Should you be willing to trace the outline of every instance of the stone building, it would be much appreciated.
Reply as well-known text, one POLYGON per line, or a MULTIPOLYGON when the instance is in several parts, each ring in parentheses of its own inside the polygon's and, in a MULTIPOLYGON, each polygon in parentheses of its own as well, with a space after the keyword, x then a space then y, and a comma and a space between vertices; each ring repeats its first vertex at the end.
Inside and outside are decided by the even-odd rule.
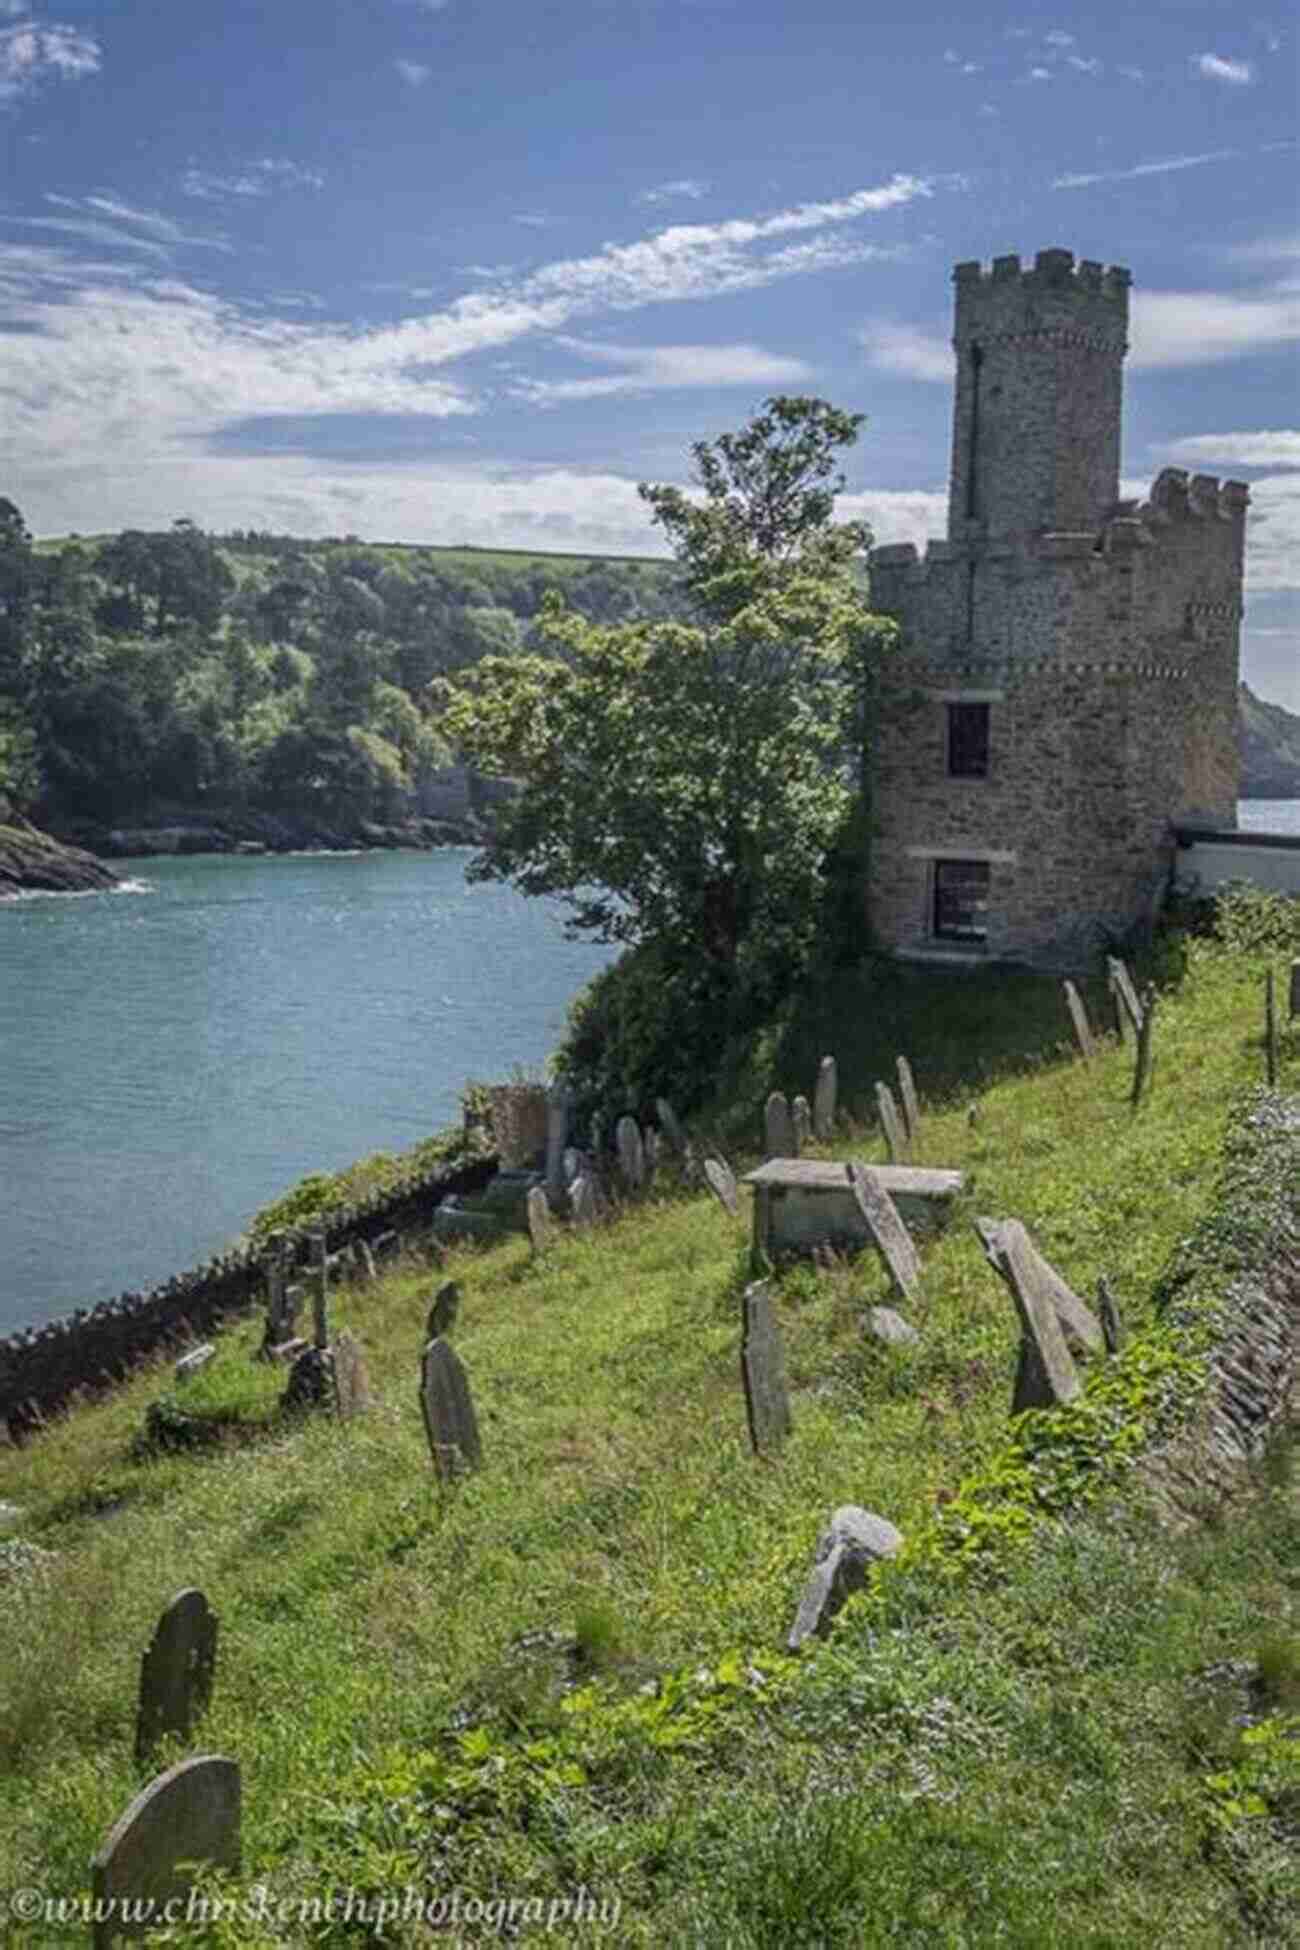
POLYGON ((1236 826, 1237 695, 1246 486, 1166 468, 1143 501, 1119 501, 1122 370, 1127 344, 1130 273, 1055 249, 1039 252, 1031 269, 1014 256, 956 266, 956 381, 948 533, 921 557, 912 545, 876 548, 871 555, 872 607, 899 619, 902 651, 880 678, 867 778, 874 824, 869 875, 869 921, 879 944, 898 953, 957 959, 1009 957, 1047 965, 1078 963, 1152 914, 1170 875, 1176 824, 1236 826))

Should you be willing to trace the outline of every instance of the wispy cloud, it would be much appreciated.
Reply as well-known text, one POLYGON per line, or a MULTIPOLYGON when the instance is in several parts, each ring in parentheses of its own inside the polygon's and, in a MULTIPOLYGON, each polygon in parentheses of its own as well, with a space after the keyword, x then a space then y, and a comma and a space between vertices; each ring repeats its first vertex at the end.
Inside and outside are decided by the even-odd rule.
POLYGON ((1213 364, 1246 356, 1300 339, 1300 294, 1282 285, 1252 294, 1228 294, 1213 292, 1155 292, 1136 289, 1133 297, 1131 366, 1140 369, 1163 369, 1213 364))
POLYGON ((710 187, 708 182, 693 178, 680 178, 668 181, 638 193, 637 202, 644 205, 655 205, 679 198, 698 200, 706 194, 710 187))
POLYGON ((1043 37, 1048 45, 1062 49, 1067 49, 1075 45, 1076 37, 1071 33, 1059 29, 1050 31, 1043 37))
MULTIPOLYGON (((0 28, 0 105, 16 101, 51 77, 75 81, 99 70, 103 48, 95 38, 67 24, 40 25, 26 18, 11 27, 0 28)), ((3 10, 11 15, 15 10, 10 7, 3 10)))
POLYGON ((1104 183, 1136 179, 1194 168, 1236 157, 1240 152, 1230 149, 1192 155, 1159 159, 1117 169, 1079 173, 1068 173, 1052 180, 1051 186, 1053 190, 1085 188, 1104 183))
POLYGON ((1194 59, 1194 67, 1202 77, 1232 85, 1244 86, 1250 84, 1254 78, 1252 65, 1248 62, 1221 57, 1213 53, 1204 53, 1194 59))
POLYGON ((263 157, 224 171, 203 169, 195 165, 188 168, 182 178, 180 186, 185 195, 204 200, 218 200, 229 197, 256 198, 267 196, 275 190, 321 189, 326 181, 322 173, 287 160, 263 157))
POLYGON ((1202 462, 1249 467, 1268 467, 1300 469, 1300 429, 1224 433, 1184 437, 1167 445, 1163 450, 1173 462, 1193 465, 1202 462))
POLYGON ((535 403, 546 406, 568 402, 653 391, 744 386, 788 386, 810 379, 813 370, 803 360, 775 354, 750 344, 712 345, 674 345, 623 347, 561 337, 560 346, 616 370, 567 380, 522 380, 514 390, 535 403))
MULTIPOLYGON (((225 239, 191 231, 159 212, 139 209, 109 195, 96 194, 77 199, 47 191, 45 201, 60 207, 84 214, 94 220, 102 218, 131 227, 128 234, 119 233, 124 241, 138 244, 140 234, 158 246, 197 247, 228 251, 232 248, 225 239)), ((40 219, 30 219, 31 223, 39 223, 40 219)))
POLYGON ((953 378, 954 357, 951 345, 945 338, 902 323, 877 318, 862 327, 856 335, 866 351, 869 365, 876 370, 923 381, 950 384, 953 378))
POLYGON ((1102 70, 1102 63, 1100 59, 1095 57, 1083 57, 1076 54, 1069 54, 1066 60, 1069 66, 1079 72, 1093 74, 1099 74, 1102 70))
POLYGON ((393 64, 401 79, 412 87, 419 87, 429 80, 433 69, 427 64, 399 57, 393 64))
POLYGON ((546 228, 552 220, 545 214, 536 212, 515 212, 512 217, 513 221, 526 227, 537 228, 546 228))

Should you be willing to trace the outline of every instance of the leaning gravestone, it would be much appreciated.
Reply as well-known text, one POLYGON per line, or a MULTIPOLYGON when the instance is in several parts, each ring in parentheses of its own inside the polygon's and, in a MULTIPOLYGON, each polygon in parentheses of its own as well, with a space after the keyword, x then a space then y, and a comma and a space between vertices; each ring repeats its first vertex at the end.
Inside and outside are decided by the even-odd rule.
POLYGON ((794 1141, 794 1156, 801 1156, 809 1142, 812 1134, 812 1124, 810 1107, 806 1098, 800 1094, 794 1098, 791 1107, 791 1117, 794 1141))
POLYGON ((661 1097, 656 1100, 656 1112, 663 1135, 679 1156, 683 1155, 687 1147, 686 1133, 671 1104, 665 1098, 661 1097))
POLYGON ((1129 971, 1123 960, 1115 957, 1106 957, 1108 984, 1115 1002, 1117 1025, 1122 1041, 1126 1024, 1137 1034, 1142 1024, 1143 1009, 1129 971))
POLYGON ((1123 1326, 1116 1301, 1106 1278, 1102 1276, 1098 1282, 1098 1313, 1107 1351, 1110 1356, 1117 1354, 1123 1346, 1124 1336, 1123 1326))
POLYGON ((430 1341, 423 1354, 420 1396, 428 1441, 434 1464, 442 1480, 452 1480, 467 1469, 477 1468, 481 1461, 480 1439, 467 1376, 462 1364, 449 1343, 440 1338, 430 1341))
POLYGON ((178 1904, 182 1914, 194 1882, 193 1865, 203 1864, 238 1872, 240 1865, 241 1783, 239 1763, 221 1756, 195 1756, 158 1775, 132 1800, 91 1862, 94 1950, 108 1950, 115 1938, 142 1934, 149 1925, 136 1917, 156 1915, 170 1901, 178 1904))
POLYGON ((596 1224, 599 1214, 599 1207, 593 1180, 589 1174, 583 1173, 569 1186, 570 1215, 572 1223, 578 1229, 587 1230, 596 1224))
POLYGON ((528 1230, 534 1250, 539 1253, 544 1252, 554 1236, 551 1207, 546 1193, 541 1186, 533 1186, 527 1194, 526 1207, 528 1230))
POLYGON ((767 1158, 788 1158, 794 1156, 795 1136, 789 1105, 783 1093, 774 1090, 765 1101, 765 1145, 767 1158))
POLYGON ((215 1343, 205 1343, 195 1348, 177 1360, 174 1367, 174 1377, 179 1384, 189 1380, 213 1359, 216 1353, 215 1343))
POLYGON ((813 1567, 786 1643, 793 1652, 813 1633, 824 1633, 849 1596, 864 1585, 871 1565, 883 1557, 895 1555, 903 1541, 902 1534, 886 1520, 857 1506, 845 1505, 836 1510, 818 1543, 813 1567))
POLYGON ((848 1164, 847 1169, 848 1180, 856 1204, 884 1260, 894 1286, 904 1299, 914 1299, 918 1290, 921 1272, 919 1257, 914 1244, 884 1183, 877 1172, 857 1164, 848 1164))
POLYGON ((428 1314, 425 1335, 426 1342, 445 1336, 450 1333, 456 1321, 461 1297, 459 1286, 454 1282, 447 1282, 437 1290, 428 1314))
POLYGON ((567 1146, 562 1153, 562 1169, 563 1187, 566 1192, 584 1169, 584 1155, 577 1147, 567 1146))
POLYGON ((366 1284, 373 1284, 377 1277, 376 1261, 370 1245, 365 1239, 358 1239, 354 1244, 354 1256, 355 1262, 366 1284))
POLYGON ((335 1406, 340 1419, 347 1420, 370 1409, 370 1399, 368 1371, 361 1345, 349 1331, 345 1330, 337 1338, 332 1349, 335 1391, 335 1406))
POLYGON ((1139 1107, 1150 1083, 1152 1064, 1152 1043, 1156 1003, 1156 992, 1153 984, 1147 984, 1141 999, 1141 1019, 1137 1029, 1134 1075, 1130 1095, 1131 1106, 1135 1109, 1139 1107))
POLYGON ((1011 1412, 1013 1416, 1030 1409, 1044 1409, 1071 1402, 1080 1392, 1079 1378, 1046 1284, 1040 1279, 1024 1239, 1011 1223, 1001 1227, 998 1246, 999 1266, 1013 1294, 1022 1329, 1021 1348, 1011 1412))
POLYGON ((896 1068, 899 1085, 899 1100, 901 1104, 904 1125, 909 1146, 915 1144, 920 1134, 920 1109, 914 1079, 909 1060, 900 1054, 896 1059, 896 1068))
POLYGON ((726 1163, 718 1159, 710 1157, 704 1160, 703 1170, 705 1179, 709 1188, 731 1216, 736 1217, 739 1211, 738 1195, 735 1177, 726 1163))
POLYGON ((813 1104, 813 1129, 815 1137, 821 1142, 827 1142, 832 1138, 836 1110, 837 1090, 837 1067, 835 1057, 828 1055, 821 1060, 816 1081, 813 1104))
POLYGON ((875 1089, 880 1120, 887 1146, 891 1163, 898 1164, 906 1162, 910 1154, 910 1145, 899 1115, 893 1094, 886 1083, 877 1082, 875 1089))
POLYGON ((1076 1354, 1100 1352, 1105 1342, 1102 1324, 1044 1256, 1039 1252, 1022 1223, 1018 1220, 998 1221, 977 1217, 974 1224, 990 1264, 1002 1278, 1007 1279, 1002 1256, 1003 1243, 1009 1232, 1015 1238, 1041 1289, 1046 1292, 1054 1308, 1068 1347, 1076 1354))
POLYGON ((752 1283, 745 1291, 743 1303, 742 1370, 752 1446, 756 1454, 765 1454, 779 1447, 791 1430, 792 1425, 785 1372, 782 1342, 767 1283, 752 1283))
POLYGON ((620 1173, 625 1187, 632 1196, 640 1195, 644 1182, 644 1151, 640 1130, 634 1118, 626 1114, 618 1119, 615 1134, 620 1173))
POLYGON ((185 1740, 210 1701, 215 1662, 217 1621, 202 1591, 192 1588, 181 1591, 162 1612, 149 1645, 142 1656, 135 1752, 138 1761, 143 1759, 159 1740, 171 1734, 185 1740))
POLYGON ((1085 1062, 1091 1062, 1095 1048, 1091 1028, 1083 1001, 1074 983, 1067 979, 1062 983, 1077 1045, 1085 1062))

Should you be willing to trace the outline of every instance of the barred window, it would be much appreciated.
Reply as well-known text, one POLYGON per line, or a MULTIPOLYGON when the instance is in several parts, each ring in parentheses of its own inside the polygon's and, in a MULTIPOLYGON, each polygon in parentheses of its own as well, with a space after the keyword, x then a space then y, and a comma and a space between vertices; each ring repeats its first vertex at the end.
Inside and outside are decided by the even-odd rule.
POLYGON ((990 708, 988 703, 958 702, 947 705, 947 776, 961 778, 986 778, 989 772, 990 708))
POLYGON ((987 936, 987 913, 990 878, 989 862, 970 860, 941 860, 934 863, 934 900, 933 931, 936 938, 966 942, 983 942, 987 936))

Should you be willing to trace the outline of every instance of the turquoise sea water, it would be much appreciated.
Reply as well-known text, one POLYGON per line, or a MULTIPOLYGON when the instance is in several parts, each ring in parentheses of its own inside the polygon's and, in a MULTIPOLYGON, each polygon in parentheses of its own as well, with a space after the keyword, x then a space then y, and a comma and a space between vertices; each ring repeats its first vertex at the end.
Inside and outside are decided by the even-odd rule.
POLYGON ((467 848, 427 852, 131 861, 133 891, 0 902, 0 1333, 157 1281, 216 1252, 240 1233, 255 1210, 310 1171, 335 1169, 375 1150, 400 1150, 457 1118, 465 1078, 506 1079, 515 1065, 541 1067, 561 1032, 568 1002, 611 951, 563 939, 561 905, 525 899, 506 887, 466 885, 467 848))

